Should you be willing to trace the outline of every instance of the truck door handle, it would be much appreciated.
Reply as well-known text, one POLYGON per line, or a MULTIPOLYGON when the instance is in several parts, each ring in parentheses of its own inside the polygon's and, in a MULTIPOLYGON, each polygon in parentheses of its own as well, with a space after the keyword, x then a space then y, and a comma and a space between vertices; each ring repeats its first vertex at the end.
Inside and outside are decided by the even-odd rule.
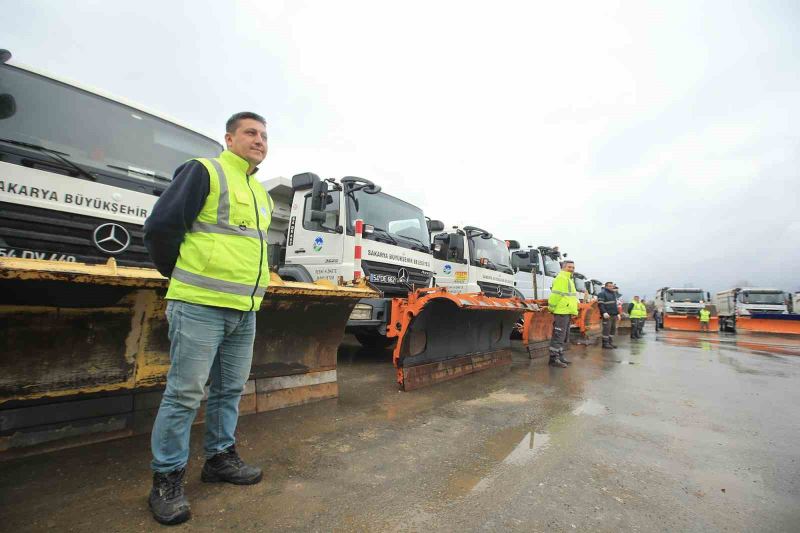
POLYGON ((295 253, 299 254, 301 253, 305 253, 306 251, 305 249, 301 248, 295 250, 295 253))

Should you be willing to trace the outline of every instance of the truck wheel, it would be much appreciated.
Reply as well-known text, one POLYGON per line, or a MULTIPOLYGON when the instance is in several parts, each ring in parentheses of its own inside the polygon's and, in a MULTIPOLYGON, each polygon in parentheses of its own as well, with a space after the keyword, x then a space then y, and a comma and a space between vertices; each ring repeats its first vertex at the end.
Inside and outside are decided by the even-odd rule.
POLYGON ((382 351, 394 346, 396 339, 391 339, 376 332, 372 331, 359 331, 354 333, 354 335, 359 342, 364 348, 382 351))

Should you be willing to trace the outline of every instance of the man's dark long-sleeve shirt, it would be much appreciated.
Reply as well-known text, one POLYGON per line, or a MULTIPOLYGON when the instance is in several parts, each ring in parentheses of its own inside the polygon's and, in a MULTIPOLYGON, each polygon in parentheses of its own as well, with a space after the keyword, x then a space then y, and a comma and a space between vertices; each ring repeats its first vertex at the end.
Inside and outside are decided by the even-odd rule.
POLYGON ((170 277, 178 258, 180 247, 186 234, 189 230, 200 212, 209 193, 209 174, 201 162, 190 160, 176 169, 172 182, 156 202, 144 225, 144 243, 154 264, 160 273, 166 277, 170 277))
POLYGON ((601 313, 607 313, 610 315, 619 315, 619 309, 616 302, 617 297, 616 293, 603 288, 598 296, 598 305, 601 313))

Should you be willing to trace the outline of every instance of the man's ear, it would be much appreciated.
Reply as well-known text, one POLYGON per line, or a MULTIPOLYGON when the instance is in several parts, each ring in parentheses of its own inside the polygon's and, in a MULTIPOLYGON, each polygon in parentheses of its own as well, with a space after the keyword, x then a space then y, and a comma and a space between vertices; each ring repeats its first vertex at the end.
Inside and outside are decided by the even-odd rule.
POLYGON ((226 132, 224 137, 226 145, 229 149, 232 144, 232 136, 231 134, 226 132))

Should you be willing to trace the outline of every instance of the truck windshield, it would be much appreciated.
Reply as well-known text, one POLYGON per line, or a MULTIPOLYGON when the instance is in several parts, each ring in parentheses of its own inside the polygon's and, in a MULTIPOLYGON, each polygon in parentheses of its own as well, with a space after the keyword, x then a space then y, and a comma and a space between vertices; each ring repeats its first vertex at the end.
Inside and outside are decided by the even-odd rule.
POLYGON ((762 304, 783 305, 785 302, 785 295, 781 292, 760 292, 744 291, 742 294, 742 302, 749 304, 762 304))
POLYGON ((544 254, 545 275, 549 277, 556 277, 561 269, 560 263, 552 257, 548 255, 544 254))
POLYGON ((692 291, 672 290, 667 292, 667 301, 695 303, 699 303, 705 299, 704 295, 702 291, 692 291))
POLYGON ((471 255, 476 265, 479 265, 481 259, 488 259, 494 267, 504 272, 513 273, 510 264, 510 256, 508 248, 504 241, 494 238, 490 238, 486 239, 479 236, 470 237, 471 247, 471 255))
POLYGON ((5 95, 6 109, 0 110, 0 137, 41 146, 63 153, 76 164, 99 171, 122 173, 152 182, 154 175, 170 178, 177 167, 192 157, 215 157, 221 152, 221 145, 209 138, 133 108, 63 83, 8 65, 0 65, 0 94, 5 95))
POLYGON ((583 278, 574 277, 574 281, 576 289, 579 292, 583 292, 587 290, 586 280, 583 278))
POLYGON ((413 243, 413 247, 423 248, 427 253, 430 249, 430 242, 426 222, 422 210, 408 203, 384 193, 368 194, 362 191, 356 191, 349 197, 348 222, 349 228, 353 228, 356 219, 362 219, 365 224, 372 225, 380 231, 384 231, 395 237, 403 238, 413 243))

